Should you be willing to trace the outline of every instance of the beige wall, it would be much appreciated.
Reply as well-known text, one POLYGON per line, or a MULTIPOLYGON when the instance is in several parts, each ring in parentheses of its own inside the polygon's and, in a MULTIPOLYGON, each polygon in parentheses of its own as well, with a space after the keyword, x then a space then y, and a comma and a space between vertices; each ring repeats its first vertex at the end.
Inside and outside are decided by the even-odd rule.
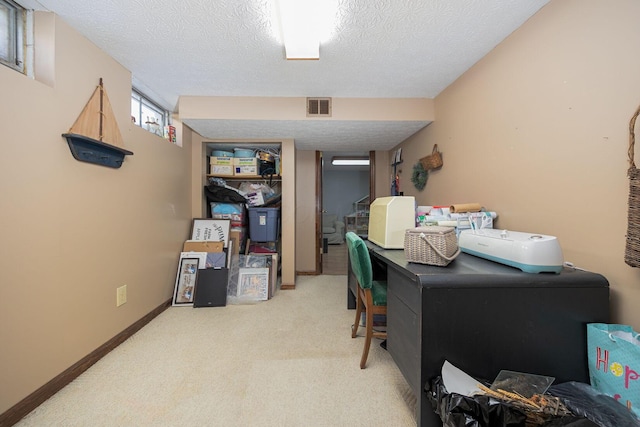
POLYGON ((193 119, 243 119, 266 120, 305 120, 309 121, 326 120, 364 120, 383 121, 390 120, 413 121, 429 121, 434 119, 434 104, 432 99, 420 98, 395 98, 391 99, 369 98, 332 98, 332 116, 328 118, 314 117, 306 117, 306 97, 245 97, 181 96, 179 102, 180 117, 184 120, 193 119))
POLYGON ((375 154, 375 198, 389 196, 391 193, 391 180, 393 176, 393 169, 391 165, 391 158, 393 158, 393 152, 376 151, 375 154))
POLYGON ((0 65, 0 122, 3 132, 0 162, 0 193, 3 199, 0 220, 3 251, 0 262, 0 414, 5 411, 171 297, 179 251, 190 226, 190 145, 181 148, 130 124, 131 77, 129 72, 53 15, 39 14, 49 31, 41 35, 55 51, 46 53, 51 66, 43 72, 46 85, 0 65), (133 151, 119 170, 77 161, 73 158, 62 134, 70 128, 98 83, 102 76, 127 149, 133 151), (126 283, 128 303, 116 308, 116 288, 126 283))
POLYGON ((297 197, 296 214, 296 226, 298 231, 296 237, 297 272, 316 272, 316 266, 316 243, 316 196, 315 192, 316 186, 316 152, 308 150, 299 150, 296 154, 296 181, 297 185, 296 192, 297 197))
POLYGON ((283 139, 281 142, 281 162, 282 190, 281 195, 282 199, 281 220, 281 262, 282 266, 281 273, 282 286, 295 287, 297 258, 297 254, 295 245, 297 229, 296 224, 296 193, 297 183, 295 179, 297 167, 296 164, 296 152, 294 140, 290 139, 283 139))
POLYGON ((624 263, 628 187, 627 170, 628 126, 630 118, 640 102, 640 57, 638 53, 640 4, 635 0, 552 0, 549 4, 436 98, 436 121, 402 144, 404 156, 401 189, 408 195, 416 195, 419 205, 477 202, 499 214, 497 226, 501 228, 550 234, 558 237, 566 260, 580 267, 603 274, 610 281, 613 321, 630 324, 640 331, 640 270, 629 267, 624 263), (412 167, 418 159, 430 153, 435 142, 443 153, 444 166, 431 174, 425 189, 419 193, 410 182, 412 167))

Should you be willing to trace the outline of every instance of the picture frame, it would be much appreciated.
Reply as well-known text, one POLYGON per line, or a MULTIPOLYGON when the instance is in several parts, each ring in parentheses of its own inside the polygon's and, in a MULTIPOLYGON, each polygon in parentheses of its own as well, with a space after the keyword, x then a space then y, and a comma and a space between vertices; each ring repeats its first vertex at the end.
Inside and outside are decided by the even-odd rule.
POLYGON ((278 254, 276 253, 272 255, 270 266, 270 273, 271 277, 269 291, 269 300, 275 295, 277 289, 278 277, 278 254))
POLYGON ((237 297, 258 301, 266 301, 269 297, 269 268, 240 268, 238 276, 237 297))
POLYGON ((194 218, 192 222, 191 235, 191 240, 202 241, 220 241, 224 242, 224 248, 228 247, 230 231, 230 219, 194 218))
POLYGON ((177 272, 173 297, 172 302, 172 306, 193 306, 195 287, 200 260, 200 257, 182 257, 180 260, 177 272))
POLYGON ((199 261, 199 269, 203 269, 206 268, 207 256, 207 252, 199 252, 189 251, 187 252, 181 252, 180 255, 180 259, 185 258, 197 258, 199 261))
POLYGON ((393 164, 398 164, 402 163, 402 148, 398 148, 395 152, 394 155, 394 159, 392 163, 393 164))
POLYGON ((244 255, 244 262, 243 260, 244 267, 257 268, 269 268, 269 276, 268 299, 272 298, 276 291, 277 286, 278 268, 278 253, 261 253, 259 254, 254 254, 244 255))

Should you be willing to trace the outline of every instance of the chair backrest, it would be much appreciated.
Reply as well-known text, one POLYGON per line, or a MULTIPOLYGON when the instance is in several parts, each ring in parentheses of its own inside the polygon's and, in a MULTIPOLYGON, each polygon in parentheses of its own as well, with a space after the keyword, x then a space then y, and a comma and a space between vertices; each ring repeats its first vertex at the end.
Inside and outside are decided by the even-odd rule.
POLYGON ((368 249, 363 239, 353 232, 348 232, 345 237, 348 249, 351 266, 359 284, 364 289, 372 287, 373 275, 371 260, 368 249))

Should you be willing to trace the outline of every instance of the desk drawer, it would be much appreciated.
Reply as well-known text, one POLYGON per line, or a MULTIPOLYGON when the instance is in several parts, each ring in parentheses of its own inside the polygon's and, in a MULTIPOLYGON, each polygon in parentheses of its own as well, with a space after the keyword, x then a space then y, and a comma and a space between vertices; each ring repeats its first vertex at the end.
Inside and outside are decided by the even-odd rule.
POLYGON ((394 269, 389 268, 387 274, 388 292, 394 295, 402 301, 409 309, 415 313, 421 313, 421 294, 420 289, 416 283, 394 269))
POLYGON ((420 390, 420 360, 419 345, 420 341, 418 319, 417 315, 407 307, 407 305, 393 294, 388 293, 387 304, 387 348, 405 378, 415 393, 419 396, 420 390))

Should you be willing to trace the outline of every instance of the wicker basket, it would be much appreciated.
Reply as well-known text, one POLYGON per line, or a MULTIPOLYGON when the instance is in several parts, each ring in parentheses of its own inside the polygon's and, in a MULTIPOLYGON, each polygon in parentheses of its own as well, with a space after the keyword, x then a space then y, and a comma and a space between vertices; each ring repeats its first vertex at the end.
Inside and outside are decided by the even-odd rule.
POLYGON ((639 106, 629 123, 629 146, 628 153, 630 166, 628 170, 628 175, 630 182, 630 191, 628 201, 628 221, 625 252, 625 263, 632 267, 640 267, 640 172, 636 167, 634 160, 635 128, 636 119, 640 113, 640 108, 639 106))
POLYGON ((460 252, 458 247, 456 235, 453 227, 429 226, 405 230, 404 251, 406 259, 411 262, 440 266, 446 266, 458 256, 460 252))
POLYGON ((433 151, 432 149, 432 154, 427 156, 420 159, 420 162, 425 170, 437 169, 443 165, 443 161, 441 155, 441 154, 438 150, 437 144, 434 144, 433 151))

